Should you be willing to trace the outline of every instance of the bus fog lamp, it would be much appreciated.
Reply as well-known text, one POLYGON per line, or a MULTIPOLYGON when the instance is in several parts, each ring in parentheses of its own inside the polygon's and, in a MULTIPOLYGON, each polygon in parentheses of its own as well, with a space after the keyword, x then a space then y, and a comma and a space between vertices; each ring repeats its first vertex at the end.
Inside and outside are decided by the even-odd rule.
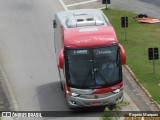
POLYGON ((76 102, 75 101, 71 101, 72 104, 76 104, 76 102))
POLYGON ((123 101, 123 97, 118 97, 116 101, 118 102, 119 101, 123 101))

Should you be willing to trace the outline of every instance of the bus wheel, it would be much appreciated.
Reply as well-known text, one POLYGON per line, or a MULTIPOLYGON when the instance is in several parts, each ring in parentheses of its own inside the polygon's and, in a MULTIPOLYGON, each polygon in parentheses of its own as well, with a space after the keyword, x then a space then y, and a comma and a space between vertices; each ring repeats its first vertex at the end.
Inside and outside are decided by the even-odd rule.
POLYGON ((64 90, 63 87, 62 82, 60 82, 62 92, 64 90))

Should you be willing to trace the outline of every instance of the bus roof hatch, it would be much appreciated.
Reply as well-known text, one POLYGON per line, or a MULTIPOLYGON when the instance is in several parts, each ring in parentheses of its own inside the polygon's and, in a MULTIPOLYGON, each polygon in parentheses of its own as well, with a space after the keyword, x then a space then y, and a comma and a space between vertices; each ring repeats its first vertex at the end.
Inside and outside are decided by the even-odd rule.
POLYGON ((66 24, 68 28, 82 27, 87 26, 100 26, 104 25, 104 22, 103 21, 93 17, 91 14, 80 13, 78 12, 79 13, 74 12, 72 17, 71 15, 70 17, 66 19, 66 24))

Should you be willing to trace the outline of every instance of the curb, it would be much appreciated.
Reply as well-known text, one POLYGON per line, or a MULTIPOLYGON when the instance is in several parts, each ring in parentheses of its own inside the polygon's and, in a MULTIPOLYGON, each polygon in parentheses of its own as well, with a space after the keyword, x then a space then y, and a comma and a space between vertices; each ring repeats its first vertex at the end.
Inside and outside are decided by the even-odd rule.
POLYGON ((124 65, 124 69, 125 68, 129 71, 130 75, 134 78, 133 79, 140 88, 142 90, 152 103, 153 105, 154 103, 154 107, 155 106, 157 110, 160 110, 160 107, 158 103, 152 99, 152 97, 146 89, 140 84, 138 80, 134 74, 128 66, 129 65, 124 65))
POLYGON ((3 88, 4 92, 6 95, 8 99, 11 106, 11 108, 10 109, 14 111, 18 111, 19 110, 16 98, 15 97, 11 86, 10 83, 9 79, 8 79, 6 74, 1 64, 0 65, 0 71, 2 75, 3 79, 2 78, 1 82, 3 85, 2 86, 2 90, 3 88))

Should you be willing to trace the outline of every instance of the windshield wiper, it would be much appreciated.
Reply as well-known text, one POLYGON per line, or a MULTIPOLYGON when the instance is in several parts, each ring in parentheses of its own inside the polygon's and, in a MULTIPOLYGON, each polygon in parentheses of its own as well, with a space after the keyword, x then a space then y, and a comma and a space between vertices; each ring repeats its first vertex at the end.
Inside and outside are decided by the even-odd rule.
POLYGON ((92 75, 92 70, 90 70, 87 75, 86 78, 82 84, 83 85, 84 85, 88 82, 88 78, 92 75))
POLYGON ((100 76, 102 81, 107 84, 108 84, 108 82, 104 80, 106 79, 102 76, 104 75, 101 75, 101 74, 97 69, 96 73, 100 75, 98 76, 100 76))

